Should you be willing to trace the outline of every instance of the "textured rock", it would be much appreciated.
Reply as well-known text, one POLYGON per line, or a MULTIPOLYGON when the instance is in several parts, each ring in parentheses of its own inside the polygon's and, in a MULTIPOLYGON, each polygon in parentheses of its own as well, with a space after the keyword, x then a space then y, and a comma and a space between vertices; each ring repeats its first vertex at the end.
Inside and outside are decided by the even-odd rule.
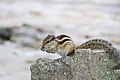
POLYGON ((114 59, 115 58, 113 58, 106 53, 96 53, 98 52, 94 53, 93 51, 89 50, 78 50, 77 49, 76 54, 73 55, 65 58, 65 59, 58 60, 42 59, 40 58, 36 61, 37 62, 30 67, 31 73, 31 80, 119 80, 120 78, 119 73, 120 75, 120 72, 118 72, 116 73, 115 71, 111 69, 111 65, 112 66, 116 63, 114 59))

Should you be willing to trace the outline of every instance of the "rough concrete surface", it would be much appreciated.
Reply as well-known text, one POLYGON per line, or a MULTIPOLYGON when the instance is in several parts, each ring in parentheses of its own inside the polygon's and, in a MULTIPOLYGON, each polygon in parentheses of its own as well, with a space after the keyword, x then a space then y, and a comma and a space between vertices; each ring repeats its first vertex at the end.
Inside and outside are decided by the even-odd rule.
POLYGON ((120 75, 113 70, 111 68, 112 65, 116 63, 115 62, 113 58, 111 57, 110 59, 110 55, 107 53, 94 53, 90 50, 78 50, 77 53, 76 53, 73 55, 59 61, 59 60, 42 59, 40 57, 36 62, 36 63, 32 65, 30 69, 31 71, 31 80, 118 80, 120 79, 120 75))

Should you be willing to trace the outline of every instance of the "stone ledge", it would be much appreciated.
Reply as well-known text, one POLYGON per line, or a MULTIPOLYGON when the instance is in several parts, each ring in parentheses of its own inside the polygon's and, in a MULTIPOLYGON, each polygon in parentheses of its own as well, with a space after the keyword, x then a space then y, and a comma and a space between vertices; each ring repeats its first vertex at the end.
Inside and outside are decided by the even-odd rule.
POLYGON ((97 52, 95 53, 92 51, 87 49, 85 50, 78 50, 75 52, 77 53, 72 56, 66 57, 66 58, 61 60, 61 61, 56 60, 44 59, 39 58, 36 62, 37 63, 33 64, 30 68, 31 72, 31 80, 119 80, 120 78, 119 73, 120 75, 120 72, 118 72, 116 73, 113 69, 112 71, 111 66, 115 64, 115 60, 111 58, 109 54, 105 53, 102 52, 102 53, 97 54, 97 52))

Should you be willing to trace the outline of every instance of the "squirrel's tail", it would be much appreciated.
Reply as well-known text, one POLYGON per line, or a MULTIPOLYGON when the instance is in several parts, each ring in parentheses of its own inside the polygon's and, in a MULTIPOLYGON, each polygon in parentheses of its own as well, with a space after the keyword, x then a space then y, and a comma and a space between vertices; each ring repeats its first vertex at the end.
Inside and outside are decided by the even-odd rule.
POLYGON ((115 70, 120 69, 120 55, 117 49, 113 47, 111 47, 111 50, 112 56, 116 59, 117 63, 118 64, 116 64, 111 68, 115 70))
POLYGON ((120 62, 120 55, 117 49, 111 46, 108 50, 108 52, 110 52, 113 57, 114 57, 117 62, 120 62))

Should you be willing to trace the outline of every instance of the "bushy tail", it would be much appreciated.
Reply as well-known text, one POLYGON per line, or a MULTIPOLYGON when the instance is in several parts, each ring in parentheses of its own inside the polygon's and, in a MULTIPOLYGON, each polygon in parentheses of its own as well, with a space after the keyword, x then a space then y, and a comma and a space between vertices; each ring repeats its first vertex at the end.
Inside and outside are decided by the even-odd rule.
POLYGON ((117 49, 113 47, 112 48, 112 56, 116 59, 117 63, 118 64, 116 64, 111 68, 115 70, 120 69, 120 55, 117 49))
POLYGON ((110 50, 107 52, 110 52, 113 57, 114 57, 117 62, 120 62, 120 55, 117 49, 111 46, 108 50, 110 50))

